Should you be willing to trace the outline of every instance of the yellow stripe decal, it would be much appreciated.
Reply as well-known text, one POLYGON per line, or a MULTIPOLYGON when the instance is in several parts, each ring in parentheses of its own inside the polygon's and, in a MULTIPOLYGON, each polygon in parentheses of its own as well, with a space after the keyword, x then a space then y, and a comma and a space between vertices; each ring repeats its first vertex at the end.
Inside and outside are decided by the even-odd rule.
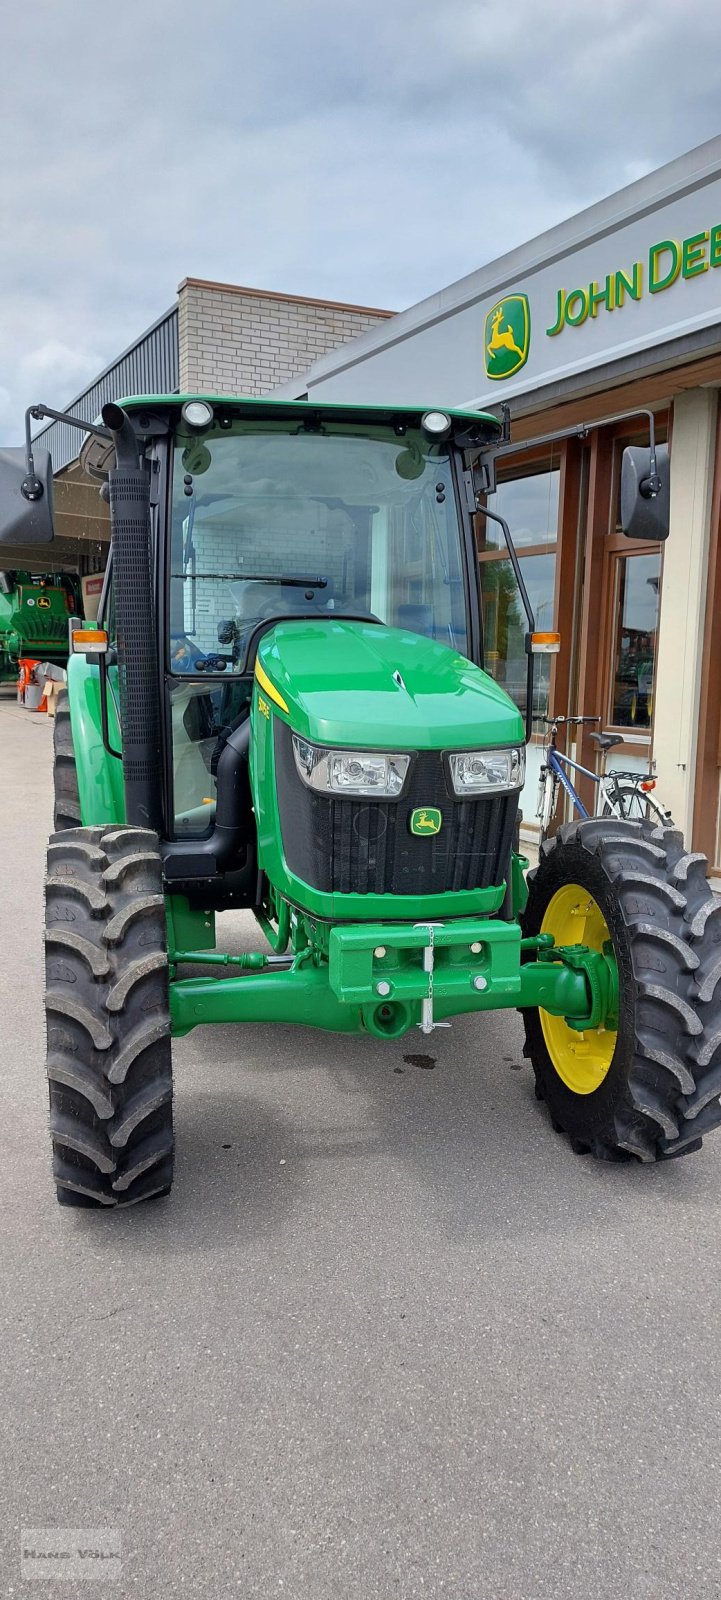
POLYGON ((272 683, 265 672, 259 661, 256 658, 255 671, 255 676, 259 684, 264 690, 271 700, 287 713, 289 713, 288 705, 282 696, 272 683))

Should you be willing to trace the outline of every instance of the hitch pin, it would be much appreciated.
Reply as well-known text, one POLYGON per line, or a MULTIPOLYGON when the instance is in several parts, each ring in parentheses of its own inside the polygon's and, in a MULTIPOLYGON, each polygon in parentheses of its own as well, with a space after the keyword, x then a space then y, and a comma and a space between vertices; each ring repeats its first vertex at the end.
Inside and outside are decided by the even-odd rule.
POLYGON ((427 929, 429 937, 428 945, 424 947, 422 957, 422 966, 424 971, 428 976, 428 996, 421 1001, 421 1021, 418 1028, 425 1034, 429 1034, 436 1028, 451 1026, 450 1022, 435 1022, 433 1007, 433 980, 435 956, 434 940, 435 936, 435 928, 444 925, 441 923, 419 923, 414 927, 427 929))

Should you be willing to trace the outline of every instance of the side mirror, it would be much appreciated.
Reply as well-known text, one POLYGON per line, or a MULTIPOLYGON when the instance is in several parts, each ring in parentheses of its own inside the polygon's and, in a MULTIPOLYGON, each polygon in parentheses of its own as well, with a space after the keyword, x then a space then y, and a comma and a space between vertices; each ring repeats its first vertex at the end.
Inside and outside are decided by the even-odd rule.
POLYGON ((25 448, 0 448, 0 544, 22 545, 51 543, 54 537, 52 514, 52 465, 49 451, 39 446, 34 452, 33 473, 29 475, 25 448))
POLYGON ((669 532, 670 474, 668 447, 660 444, 655 450, 655 476, 653 470, 652 452, 649 448, 628 446, 623 452, 621 475, 620 516, 623 533, 631 539, 657 542, 666 540, 669 532))

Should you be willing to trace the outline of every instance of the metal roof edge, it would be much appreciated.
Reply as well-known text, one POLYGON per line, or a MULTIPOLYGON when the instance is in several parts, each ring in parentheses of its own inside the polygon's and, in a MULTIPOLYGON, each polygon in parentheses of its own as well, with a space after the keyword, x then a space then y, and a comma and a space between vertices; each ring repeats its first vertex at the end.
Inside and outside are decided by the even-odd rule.
MULTIPOLYGON (((100 383, 152 334, 165 322, 178 314, 177 302, 175 302, 125 348, 84 386, 78 394, 65 404, 64 411, 71 412, 87 396, 94 387, 100 383)), ((55 422, 50 421, 32 437, 37 440, 50 428, 55 426, 55 422)))

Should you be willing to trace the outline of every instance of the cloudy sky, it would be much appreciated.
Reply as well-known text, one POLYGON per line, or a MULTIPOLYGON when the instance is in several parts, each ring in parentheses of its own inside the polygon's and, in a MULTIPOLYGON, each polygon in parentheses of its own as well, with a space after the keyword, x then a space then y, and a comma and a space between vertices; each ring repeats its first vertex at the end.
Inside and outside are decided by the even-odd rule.
POLYGON ((5 0, 0 71, 1 196, 0 263, 0 440, 19 439, 23 407, 34 400, 63 404, 174 301, 177 284, 185 274, 400 309, 721 130, 721 10, 707 0, 660 0, 633 8, 622 0, 591 6, 568 0, 229 0, 130 0, 110 8, 81 0, 5 0))

